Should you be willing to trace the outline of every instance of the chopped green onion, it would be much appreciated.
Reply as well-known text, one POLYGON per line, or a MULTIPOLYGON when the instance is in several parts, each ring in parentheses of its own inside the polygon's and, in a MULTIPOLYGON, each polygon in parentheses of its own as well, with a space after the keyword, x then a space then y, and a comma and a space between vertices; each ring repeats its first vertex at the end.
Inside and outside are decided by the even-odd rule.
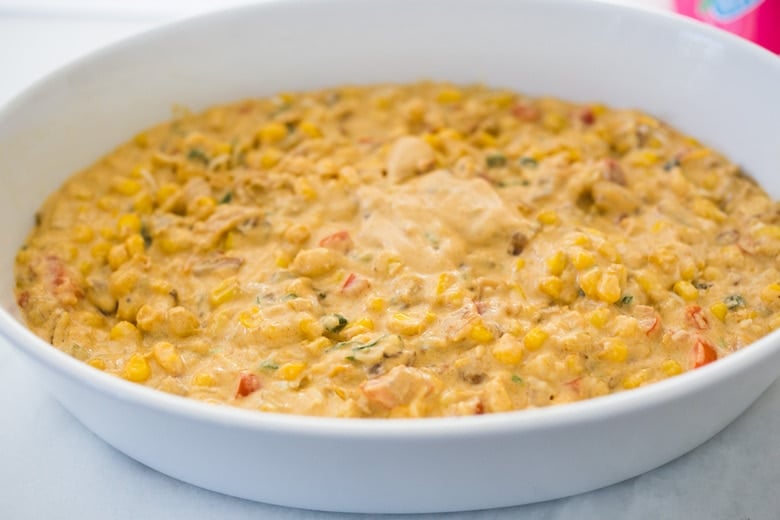
POLYGON ((486 164, 488 168, 496 168, 506 166, 507 160, 503 154, 495 153, 487 156, 486 159, 486 164))
POLYGON ((205 152, 198 148, 193 148, 188 151, 187 157, 189 160, 201 162, 208 166, 210 159, 205 152))
POLYGON ((729 310, 733 310, 740 307, 745 307, 746 303, 743 297, 737 294, 733 294, 725 297, 724 302, 729 310))
POLYGON ((534 168, 538 167, 538 161, 532 157, 524 156, 519 159, 519 163, 521 167, 534 168))

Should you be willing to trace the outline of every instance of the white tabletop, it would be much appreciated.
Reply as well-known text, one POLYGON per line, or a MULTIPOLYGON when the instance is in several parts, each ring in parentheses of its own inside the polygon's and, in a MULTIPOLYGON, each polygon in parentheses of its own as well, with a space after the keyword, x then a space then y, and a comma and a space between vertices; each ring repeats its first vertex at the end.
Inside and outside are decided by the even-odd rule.
MULTIPOLYGON (((185 518, 189 520, 220 518, 275 518, 308 520, 340 517, 344 515, 297 510, 249 502, 198 489, 160 474, 119 453, 78 423, 44 388, 32 366, 6 343, 0 345, 0 520, 51 518, 112 519, 185 518)), ((664 518, 754 520, 780 518, 780 497, 775 484, 780 478, 780 384, 775 384, 742 416, 704 445, 659 469, 609 488, 565 499, 514 508, 443 515, 435 518, 502 519, 516 518, 549 519, 664 518)), ((0 1, 0 104, 48 71, 99 46, 182 15, 213 8, 217 0, 175 1, 64 0, 0 1)), ((664 0, 630 0, 631 4, 668 5, 664 0)), ((572 461, 572 471, 577 471, 576 461, 572 461)))

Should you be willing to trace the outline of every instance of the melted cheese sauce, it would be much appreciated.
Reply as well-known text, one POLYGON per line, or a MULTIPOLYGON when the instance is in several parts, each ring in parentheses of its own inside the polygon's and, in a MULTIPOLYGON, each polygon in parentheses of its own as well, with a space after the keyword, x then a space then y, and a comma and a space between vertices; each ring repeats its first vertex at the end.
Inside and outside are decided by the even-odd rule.
POLYGON ((340 88, 243 101, 194 115, 180 109, 173 120, 142 133, 68 181, 40 208, 35 229, 16 259, 17 300, 31 329, 55 346, 94 367, 141 384, 196 399, 272 412, 351 417, 415 417, 490 413, 569 402, 638 387, 709 363, 753 342, 780 324, 780 288, 777 261, 780 245, 777 204, 723 157, 644 113, 521 95, 479 86, 423 83, 340 88))

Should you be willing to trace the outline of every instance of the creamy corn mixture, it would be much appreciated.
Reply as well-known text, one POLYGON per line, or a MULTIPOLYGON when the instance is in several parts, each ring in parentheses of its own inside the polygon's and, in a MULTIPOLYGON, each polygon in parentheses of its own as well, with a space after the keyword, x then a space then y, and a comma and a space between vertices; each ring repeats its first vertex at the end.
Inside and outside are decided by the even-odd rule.
POLYGON ((264 411, 347 417, 414 417, 481 414, 570 402, 646 385, 707 364, 753 342, 780 324, 780 229, 777 204, 724 157, 646 114, 594 104, 579 105, 478 86, 423 83, 339 88, 244 101, 194 114, 178 108, 173 120, 143 132, 70 180, 46 201, 16 262, 17 301, 31 329, 56 347, 98 369, 172 394, 264 411))

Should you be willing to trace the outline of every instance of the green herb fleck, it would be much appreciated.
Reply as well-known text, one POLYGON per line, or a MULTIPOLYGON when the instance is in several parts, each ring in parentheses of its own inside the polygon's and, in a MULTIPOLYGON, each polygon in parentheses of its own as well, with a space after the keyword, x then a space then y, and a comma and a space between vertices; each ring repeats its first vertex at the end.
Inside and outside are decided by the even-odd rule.
POLYGON ((233 195, 231 191, 227 191, 223 196, 218 202, 220 204, 227 204, 231 202, 232 200, 233 195))
POLYGON ((577 293, 578 297, 583 297, 586 295, 583 289, 579 287, 578 286, 577 293))
POLYGON ((625 295, 619 300, 618 304, 622 306, 625 305, 629 305, 631 304, 633 300, 633 296, 631 295, 625 295))
POLYGON ((708 288, 712 287, 712 283, 698 281, 693 279, 692 284, 693 285, 698 289, 703 290, 710 289, 708 288))
POLYGON ((377 345, 385 336, 382 336, 370 342, 361 345, 361 344, 352 347, 352 350, 356 352, 359 351, 363 350, 368 349, 377 345))
POLYGON ((353 362, 357 362, 358 361, 356 357, 352 355, 349 355, 344 358, 346 359, 353 362))
POLYGON ((295 293, 287 293, 282 299, 283 301, 287 301, 292 300, 298 298, 298 295, 295 293))
POLYGON ((680 166, 680 161, 676 158, 675 158, 665 162, 663 166, 664 171, 670 171, 675 168, 680 166))
POLYGON ((140 230, 140 233, 143 239, 145 248, 149 248, 151 245, 153 240, 150 232, 146 224, 142 223, 140 230))
POLYGON ((507 161, 506 157, 503 154, 496 153, 486 156, 486 164, 488 168, 497 168, 502 167, 506 165, 507 161))
POLYGON ((276 370, 279 368, 279 365, 270 362, 266 362, 261 365, 261 369, 276 370))
POLYGON ((334 314, 324 317, 323 321, 323 325, 327 331, 334 333, 338 333, 344 329, 348 323, 348 320, 343 316, 339 314, 334 314))
POLYGON ((538 161, 532 157, 524 156, 519 159, 519 164, 521 167, 532 168, 536 168, 538 165, 538 161))
POLYGON ((737 294, 726 296, 723 300, 729 310, 733 310, 740 307, 745 307, 746 303, 743 297, 737 294))
POLYGON ((523 383, 523 379, 517 375, 515 374, 513 374, 511 378, 512 381, 517 384, 521 384, 523 383))
POLYGON ((198 148, 193 148, 188 151, 187 157, 189 160, 201 162, 206 165, 209 165, 210 159, 206 153, 202 150, 198 148))

